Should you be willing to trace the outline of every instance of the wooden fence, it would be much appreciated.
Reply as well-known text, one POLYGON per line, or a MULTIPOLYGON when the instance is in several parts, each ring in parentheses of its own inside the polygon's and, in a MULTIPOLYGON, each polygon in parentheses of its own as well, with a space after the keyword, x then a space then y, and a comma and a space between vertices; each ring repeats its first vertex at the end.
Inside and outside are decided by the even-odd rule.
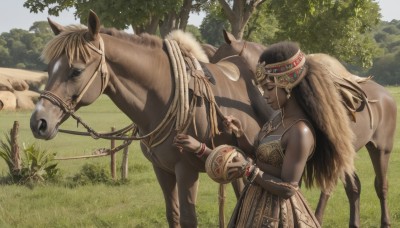
MULTIPOLYGON (((11 144, 13 164, 14 164, 13 171, 18 172, 21 168, 21 164, 20 151, 18 143, 18 135, 19 125, 18 121, 14 121, 13 127, 11 131, 11 144)), ((101 150, 97 150, 91 154, 93 155, 87 155, 71 157, 59 158, 54 158, 54 160, 63 160, 84 159, 93 158, 105 156, 110 156, 110 166, 111 176, 113 180, 116 180, 116 152, 106 153, 101 152, 101 150)), ((123 150, 121 169, 121 179, 123 180, 127 179, 128 175, 128 159, 129 149, 127 145, 123 150)), ((111 140, 110 151, 116 146, 115 140, 111 140)), ((112 131, 116 131, 114 127, 111 127, 112 131)))

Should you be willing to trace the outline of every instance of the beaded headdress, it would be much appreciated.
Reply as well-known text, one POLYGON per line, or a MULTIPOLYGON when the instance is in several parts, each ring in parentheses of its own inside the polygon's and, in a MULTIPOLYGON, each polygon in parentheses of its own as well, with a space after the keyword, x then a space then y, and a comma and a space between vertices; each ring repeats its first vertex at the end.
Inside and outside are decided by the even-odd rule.
POLYGON ((265 62, 259 63, 256 70, 256 77, 257 83, 261 85, 266 83, 266 79, 275 83, 277 87, 288 89, 290 90, 299 83, 306 73, 305 57, 304 53, 299 50, 296 54, 289 59, 281 62, 266 65, 265 62))

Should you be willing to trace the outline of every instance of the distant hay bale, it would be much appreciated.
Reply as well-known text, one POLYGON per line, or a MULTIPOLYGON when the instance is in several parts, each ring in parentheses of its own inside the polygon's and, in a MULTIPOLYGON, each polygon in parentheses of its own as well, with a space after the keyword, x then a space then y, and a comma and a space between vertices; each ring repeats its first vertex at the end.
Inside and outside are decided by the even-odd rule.
POLYGON ((21 110, 32 110, 35 108, 35 104, 38 99, 40 94, 36 92, 28 90, 24 90, 26 91, 15 91, 14 93, 16 97, 16 109, 21 110))
MULTIPOLYGON (((41 71, 33 71, 20 69, 8 68, 1 68, 0 66, 0 86, 4 79, 8 79, 17 81, 18 80, 23 80, 28 86, 30 90, 38 91, 42 86, 46 83, 48 76, 47 72, 41 71)), ((26 87, 26 85, 22 85, 20 88, 21 84, 16 88, 21 89, 22 89, 26 87)), ((7 85, 6 82, 3 86, 7 85)), ((7 89, 10 91, 12 90, 7 89)), ((23 90, 18 90, 21 91, 23 90)))
POLYGON ((17 99, 14 93, 10 91, 0 91, 0 100, 3 105, 2 111, 3 110, 16 110, 17 104, 17 99))
MULTIPOLYGON (((47 73, 39 71, 32 71, 19 69, 7 68, 0 68, 0 100, 3 105, 3 110, 14 110, 19 109, 23 110, 30 109, 34 109, 35 104, 39 97, 39 93, 34 91, 38 91, 46 83, 47 79, 47 73)), ((1 109, 1 103, 0 105, 0 111, 1 109)))
POLYGON ((13 89, 11 84, 8 79, 4 77, 0 77, 0 91, 12 91, 13 89))
POLYGON ((8 80, 12 86, 13 89, 17 91, 21 91, 28 90, 29 88, 29 86, 27 82, 22 79, 16 78, 17 79, 11 78, 13 79, 8 79, 8 80))

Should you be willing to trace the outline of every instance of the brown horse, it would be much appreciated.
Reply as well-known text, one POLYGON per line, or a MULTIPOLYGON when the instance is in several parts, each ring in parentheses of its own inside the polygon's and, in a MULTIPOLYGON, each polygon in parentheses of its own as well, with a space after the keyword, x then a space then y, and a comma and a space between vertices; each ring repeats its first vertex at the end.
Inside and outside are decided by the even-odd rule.
POLYGON ((214 55, 218 48, 210 44, 203 43, 202 45, 201 43, 201 46, 205 53, 209 59, 213 56, 214 56, 214 55))
MULTIPOLYGON (((356 122, 352 122, 352 129, 357 138, 353 145, 358 152, 364 145, 368 151, 376 174, 374 183, 376 192, 381 204, 381 227, 390 227, 389 210, 387 204, 387 194, 388 188, 387 173, 389 157, 393 147, 396 126, 397 106, 395 100, 385 88, 371 80, 365 80, 348 72, 344 66, 336 59, 326 54, 313 54, 306 57, 313 58, 318 60, 322 66, 331 71, 335 75, 360 81, 359 85, 366 95, 369 100, 375 100, 370 105, 370 114, 367 108, 365 108, 355 114, 356 122)), ((242 40, 238 40, 231 34, 224 30, 224 36, 226 43, 222 45, 210 59, 214 63, 228 56, 238 55, 243 57, 254 72, 259 56, 266 47, 255 43, 242 40)), ((361 188, 361 184, 356 174, 354 174, 356 183, 352 184, 347 178, 345 185, 346 192, 350 205, 350 216, 349 227, 359 227, 360 223, 359 213, 360 209, 359 200, 361 188)), ((321 224, 326 205, 330 195, 321 191, 320 199, 316 211, 316 216, 321 224)))
MULTIPOLYGON (((56 136, 59 126, 79 108, 91 104, 103 93, 110 97, 117 107, 129 117, 138 126, 140 135, 147 135, 140 143, 144 155, 153 164, 153 168, 164 195, 166 208, 166 216, 170 227, 197 227, 195 205, 197 194, 199 172, 205 172, 204 162, 193 154, 183 152, 171 145, 175 135, 174 124, 178 122, 173 108, 176 103, 173 94, 178 88, 174 73, 176 68, 167 52, 169 46, 158 37, 148 35, 134 36, 118 31, 111 32, 101 29, 98 17, 94 12, 89 12, 88 27, 78 26, 64 27, 50 20, 49 23, 56 36, 48 44, 42 55, 48 64, 49 79, 32 115, 30 122, 32 133, 36 138, 50 140, 56 136), (155 145, 150 142, 155 136, 155 128, 162 139, 155 145), (160 131, 160 123, 169 123, 160 131)), ((186 133, 206 142, 208 146, 224 144, 234 144, 233 137, 220 129, 220 134, 210 135, 211 130, 209 110, 216 104, 221 114, 216 116, 217 126, 222 126, 223 115, 231 114, 240 118, 250 139, 254 139, 261 126, 272 113, 266 106, 261 94, 253 85, 250 77, 251 73, 241 58, 232 58, 219 64, 202 63, 212 75, 216 85, 204 83, 194 88, 205 87, 211 88, 211 96, 203 100, 202 90, 189 90, 189 99, 198 101, 188 115, 186 133)), ((198 76, 189 78, 189 84, 194 81, 204 81, 198 70, 192 71, 198 76)))

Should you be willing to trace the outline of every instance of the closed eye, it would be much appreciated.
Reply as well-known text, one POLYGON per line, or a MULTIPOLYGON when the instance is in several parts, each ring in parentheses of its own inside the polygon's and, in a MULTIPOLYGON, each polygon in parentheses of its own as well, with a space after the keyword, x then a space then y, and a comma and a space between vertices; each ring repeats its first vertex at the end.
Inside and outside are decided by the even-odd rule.
POLYGON ((72 68, 70 73, 70 77, 73 78, 80 76, 81 74, 84 70, 85 69, 76 68, 72 68))

